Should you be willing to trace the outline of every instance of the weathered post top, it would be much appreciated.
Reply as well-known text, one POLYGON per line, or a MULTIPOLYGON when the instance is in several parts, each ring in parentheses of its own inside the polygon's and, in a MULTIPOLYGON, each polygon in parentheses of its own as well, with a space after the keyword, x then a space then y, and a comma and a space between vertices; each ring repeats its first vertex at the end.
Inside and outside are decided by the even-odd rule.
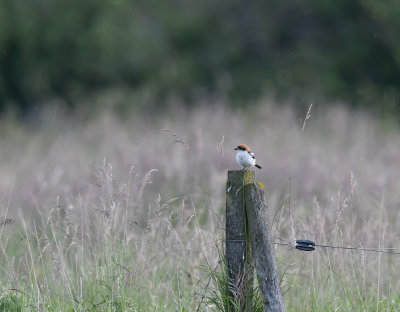
POLYGON ((253 179, 254 179, 255 173, 254 171, 242 170, 229 170, 228 173, 228 181, 236 183, 242 185, 245 177, 249 177, 253 179))

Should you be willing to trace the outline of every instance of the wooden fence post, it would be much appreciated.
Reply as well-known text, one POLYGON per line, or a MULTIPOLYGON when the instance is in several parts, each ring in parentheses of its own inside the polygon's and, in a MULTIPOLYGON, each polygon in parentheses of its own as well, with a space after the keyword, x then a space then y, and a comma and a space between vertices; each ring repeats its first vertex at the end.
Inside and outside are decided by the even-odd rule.
POLYGON ((244 196, 249 224, 250 241, 260 290, 264 305, 265 312, 285 312, 284 304, 280 287, 280 281, 276 266, 274 251, 265 215, 266 205, 263 191, 260 186, 254 183, 248 183, 245 187, 244 196))
MULTIPOLYGON (((240 170, 238 171, 228 171, 228 178, 226 187, 226 258, 229 282, 228 286, 232 297, 239 305, 240 311, 244 311, 248 312, 252 311, 253 285, 254 281, 252 259, 254 259, 257 276, 265 311, 268 312, 284 312, 284 305, 280 287, 279 276, 277 272, 274 253, 268 228, 264 215, 266 207, 263 190, 254 182, 254 172, 240 170)), ((233 306, 229 308, 233 311, 233 306)))
MULTIPOLYGON (((228 171, 228 178, 226 186, 226 250, 225 255, 227 266, 229 283, 228 286, 231 297, 239 306, 240 311, 252 312, 252 295, 254 279, 254 271, 251 257, 249 236, 246 234, 247 220, 244 208, 244 171, 228 171)), ((234 311, 233 305, 229 306, 230 311, 234 311)), ((254 171, 249 175, 254 179, 254 171)))

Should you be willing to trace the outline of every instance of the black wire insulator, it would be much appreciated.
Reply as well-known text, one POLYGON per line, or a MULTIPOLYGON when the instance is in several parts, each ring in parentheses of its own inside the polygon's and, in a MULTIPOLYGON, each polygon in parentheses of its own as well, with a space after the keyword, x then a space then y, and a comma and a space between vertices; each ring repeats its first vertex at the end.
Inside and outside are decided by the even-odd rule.
POLYGON ((315 250, 315 242, 310 240, 296 240, 296 249, 298 249, 304 251, 311 251, 315 250))

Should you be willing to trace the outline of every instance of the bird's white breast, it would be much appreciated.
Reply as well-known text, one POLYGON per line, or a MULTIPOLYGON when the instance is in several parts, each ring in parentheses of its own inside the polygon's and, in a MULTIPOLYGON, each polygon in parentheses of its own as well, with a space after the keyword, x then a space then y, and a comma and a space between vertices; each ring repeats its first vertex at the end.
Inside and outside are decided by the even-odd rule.
POLYGON ((239 150, 236 155, 236 160, 239 165, 243 167, 248 167, 253 166, 256 164, 256 160, 246 151, 243 151, 239 150))

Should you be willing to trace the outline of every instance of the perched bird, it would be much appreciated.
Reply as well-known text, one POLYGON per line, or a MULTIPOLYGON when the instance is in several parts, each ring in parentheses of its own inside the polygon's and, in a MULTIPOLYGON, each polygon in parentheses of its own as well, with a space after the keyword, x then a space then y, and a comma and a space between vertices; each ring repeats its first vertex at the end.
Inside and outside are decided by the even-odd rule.
POLYGON ((233 150, 237 150, 236 160, 239 165, 243 167, 243 170, 248 168, 252 166, 254 166, 260 169, 262 168, 261 166, 256 163, 256 160, 254 154, 248 146, 244 144, 241 144, 233 150))

